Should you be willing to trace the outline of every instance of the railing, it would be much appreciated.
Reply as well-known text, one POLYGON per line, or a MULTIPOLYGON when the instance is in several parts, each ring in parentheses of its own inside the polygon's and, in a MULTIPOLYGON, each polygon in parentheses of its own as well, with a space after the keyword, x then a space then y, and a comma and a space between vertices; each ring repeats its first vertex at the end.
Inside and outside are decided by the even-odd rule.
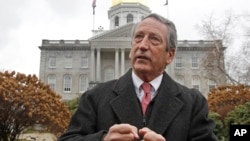
POLYGON ((216 47, 214 46, 218 45, 222 46, 222 41, 220 40, 215 41, 211 40, 180 40, 182 41, 178 41, 178 47, 197 47, 201 48, 206 47, 216 47))
MULTIPOLYGON (((197 45, 202 45, 200 44, 209 45, 214 45, 215 42, 213 40, 180 40, 179 39, 178 44, 182 44, 197 45)), ((219 41, 215 41, 218 42, 222 42, 218 40, 219 41)))
POLYGON ((72 45, 77 44, 81 45, 85 44, 89 44, 89 41, 87 40, 49 40, 45 39, 42 41, 42 45, 44 46, 53 45, 72 45))

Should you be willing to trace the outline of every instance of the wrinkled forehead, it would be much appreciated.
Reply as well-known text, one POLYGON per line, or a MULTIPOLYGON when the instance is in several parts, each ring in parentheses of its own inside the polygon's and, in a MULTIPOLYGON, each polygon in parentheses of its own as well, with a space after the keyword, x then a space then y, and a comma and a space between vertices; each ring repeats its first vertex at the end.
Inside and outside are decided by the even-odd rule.
POLYGON ((150 17, 151 18, 147 18, 143 20, 137 24, 135 29, 135 33, 138 32, 154 32, 161 35, 162 36, 166 37, 166 35, 168 31, 168 29, 166 25, 158 20, 150 17))
POLYGON ((146 18, 141 21, 136 25, 138 26, 144 24, 155 24, 164 25, 164 23, 159 20, 152 17, 147 17, 149 18, 146 18))

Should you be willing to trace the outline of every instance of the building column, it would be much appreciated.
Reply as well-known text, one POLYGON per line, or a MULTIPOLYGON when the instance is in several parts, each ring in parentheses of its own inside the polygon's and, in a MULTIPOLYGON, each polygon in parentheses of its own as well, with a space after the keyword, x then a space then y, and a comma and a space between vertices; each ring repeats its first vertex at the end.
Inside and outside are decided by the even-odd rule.
POLYGON ((91 62, 90 71, 91 72, 90 75, 91 73, 90 77, 90 81, 95 82, 95 73, 96 75, 95 66, 95 48, 91 48, 91 60, 90 64, 91 62))
POLYGON ((121 51, 121 74, 122 76, 125 72, 125 48, 122 48, 121 51))
POLYGON ((118 78, 119 76, 119 50, 117 47, 115 50, 115 78, 118 78))
POLYGON ((101 71, 101 65, 100 60, 101 62, 100 52, 101 52, 100 48, 97 48, 97 56, 96 60, 97 58, 96 63, 96 81, 101 82, 101 73, 100 75, 101 71))

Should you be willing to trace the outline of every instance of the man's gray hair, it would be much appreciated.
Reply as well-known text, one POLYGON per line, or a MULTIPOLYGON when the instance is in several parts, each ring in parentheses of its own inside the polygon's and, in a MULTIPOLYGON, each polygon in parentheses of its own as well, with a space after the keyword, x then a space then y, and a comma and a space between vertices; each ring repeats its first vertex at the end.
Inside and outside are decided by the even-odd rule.
MULTIPOLYGON (((173 48, 177 49, 177 31, 174 23, 168 19, 167 19, 160 15, 155 13, 152 13, 142 19, 141 21, 142 21, 148 18, 152 18, 160 22, 161 23, 162 23, 167 26, 168 32, 166 34, 166 38, 167 44, 166 51, 170 51, 173 48)), ((137 26, 140 22, 136 23, 132 29, 132 39, 135 33, 135 30, 137 26)))

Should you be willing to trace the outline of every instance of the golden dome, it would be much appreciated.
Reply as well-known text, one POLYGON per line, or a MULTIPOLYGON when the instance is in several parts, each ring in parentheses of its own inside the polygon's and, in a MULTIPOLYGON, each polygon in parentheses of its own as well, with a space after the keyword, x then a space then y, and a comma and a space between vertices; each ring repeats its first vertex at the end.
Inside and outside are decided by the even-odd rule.
POLYGON ((121 3, 140 3, 146 6, 147 6, 147 0, 112 0, 112 6, 114 6, 121 3))

